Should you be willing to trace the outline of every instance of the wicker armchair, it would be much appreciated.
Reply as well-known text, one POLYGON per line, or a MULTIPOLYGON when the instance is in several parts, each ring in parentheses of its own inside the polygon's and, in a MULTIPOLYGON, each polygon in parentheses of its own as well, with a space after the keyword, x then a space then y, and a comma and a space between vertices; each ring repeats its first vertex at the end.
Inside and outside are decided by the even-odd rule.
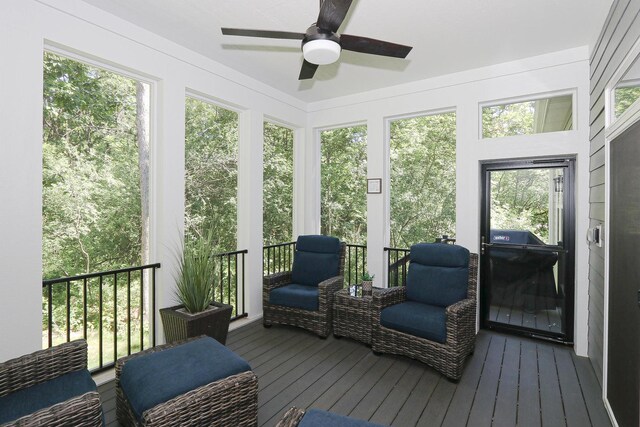
MULTIPOLYGON (((280 324, 294 326, 306 329, 324 338, 328 336, 331 331, 333 314, 334 293, 343 288, 344 277, 345 243, 340 243, 337 239, 325 236, 299 236, 292 271, 277 273, 263 278, 263 323, 266 328, 276 324, 280 324), (302 287, 312 289, 317 286, 317 309, 303 308, 297 305, 295 301, 286 305, 275 302, 272 292, 278 288, 293 287, 302 287), (304 259, 308 262, 320 252, 307 252, 306 250, 315 245, 319 245, 321 249, 332 248, 338 249, 331 254, 338 257, 331 262, 337 261, 335 272, 328 270, 318 273, 318 271, 309 271, 308 265, 303 265, 303 257, 311 253, 311 257, 304 259), (293 280, 301 275, 305 275, 308 282, 313 282, 313 276, 325 278, 314 285, 309 283, 298 284, 293 280)), ((318 270, 317 266, 323 266, 318 261, 313 260, 314 270, 318 270)), ((322 252, 320 258, 331 255, 322 252)))
MULTIPOLYGON (((55 381, 60 387, 60 381, 65 381, 67 374, 84 375, 85 385, 89 384, 89 390, 83 389, 77 395, 63 401, 59 401, 58 396, 46 395, 53 401, 58 400, 55 404, 40 409, 4 424, 1 426, 101 426, 103 422, 100 397, 87 370, 87 343, 83 339, 36 352, 0 364, 0 400, 18 396, 23 401, 28 401, 30 405, 39 406, 32 400, 34 395, 45 393, 47 385, 55 381)), ((63 383, 63 387, 67 390, 69 395, 74 395, 74 380, 63 383)))
MULTIPOLYGON (((427 339, 408 332, 384 326, 381 322, 381 314, 384 309, 410 300, 407 295, 407 287, 412 285, 411 274, 417 275, 417 266, 412 271, 411 264, 408 275, 407 286, 396 287, 382 290, 373 296, 372 333, 372 350, 376 353, 387 353, 403 355, 416 359, 432 367, 451 379, 456 381, 461 377, 466 357, 473 352, 476 334, 477 283, 478 265, 478 256, 459 246, 436 244, 423 244, 412 247, 411 252, 432 245, 428 250, 442 250, 447 252, 440 258, 446 260, 449 252, 456 251, 468 254, 468 283, 466 289, 466 297, 450 305, 443 306, 446 326, 446 338, 441 342, 431 339, 427 339)), ((412 259, 412 264, 418 264, 412 259)))

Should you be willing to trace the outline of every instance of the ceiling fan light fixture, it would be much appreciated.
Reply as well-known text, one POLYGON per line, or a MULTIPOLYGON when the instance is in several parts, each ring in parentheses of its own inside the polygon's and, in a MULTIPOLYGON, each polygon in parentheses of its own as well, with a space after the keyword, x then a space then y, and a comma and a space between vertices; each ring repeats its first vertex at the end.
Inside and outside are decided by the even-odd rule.
POLYGON ((318 39, 314 40, 310 40, 303 45, 303 55, 305 60, 313 64, 321 65, 325 65, 333 63, 339 59, 341 50, 340 44, 332 40, 326 39, 318 39))

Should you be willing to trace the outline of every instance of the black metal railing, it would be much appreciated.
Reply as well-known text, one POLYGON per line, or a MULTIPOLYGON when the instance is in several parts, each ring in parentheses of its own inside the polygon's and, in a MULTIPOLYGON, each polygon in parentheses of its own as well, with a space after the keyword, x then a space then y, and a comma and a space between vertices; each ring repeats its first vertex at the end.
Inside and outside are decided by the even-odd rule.
POLYGON ((364 245, 350 244, 346 244, 345 263, 345 286, 349 286, 361 283, 362 281, 362 276, 367 270, 367 247, 364 245))
POLYGON ((294 253, 295 253, 296 242, 287 242, 278 244, 263 246, 263 274, 268 275, 291 270, 293 262, 294 253))
POLYGON ((48 347, 80 338, 87 340, 89 355, 89 368, 94 372, 104 370, 113 366, 118 357, 131 354, 155 345, 155 300, 155 287, 156 269, 160 268, 160 263, 47 280, 43 280, 43 345, 48 347))
MULTIPOLYGON (((263 247, 263 269, 264 275, 268 275, 291 270, 296 246, 296 242, 287 242, 273 245, 268 245, 263 247)), ((365 245, 346 244, 345 263, 345 286, 356 284, 361 282, 362 274, 366 272, 366 257, 367 249, 365 245)))
POLYGON ((245 255, 249 252, 246 250, 239 250, 237 251, 220 253, 213 256, 216 264, 215 268, 217 273, 214 282, 214 293, 215 301, 233 306, 231 321, 248 316, 245 309, 245 255))
POLYGON ((387 286, 390 287, 402 286, 406 285, 406 278, 408 267, 410 250, 402 248, 393 248, 385 247, 384 250, 387 254, 388 273, 387 276, 387 286))

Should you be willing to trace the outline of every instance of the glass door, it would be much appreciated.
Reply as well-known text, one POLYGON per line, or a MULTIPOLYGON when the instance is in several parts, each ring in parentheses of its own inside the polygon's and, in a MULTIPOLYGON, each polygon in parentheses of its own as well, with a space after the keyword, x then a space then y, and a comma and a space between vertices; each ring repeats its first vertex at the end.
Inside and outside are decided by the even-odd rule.
POLYGON ((483 327, 528 335, 548 338, 569 343, 573 338, 573 289, 574 285, 573 256, 574 227, 573 214, 573 159, 552 160, 538 160, 483 165, 483 198, 481 248, 482 275, 481 280, 481 317, 483 327))

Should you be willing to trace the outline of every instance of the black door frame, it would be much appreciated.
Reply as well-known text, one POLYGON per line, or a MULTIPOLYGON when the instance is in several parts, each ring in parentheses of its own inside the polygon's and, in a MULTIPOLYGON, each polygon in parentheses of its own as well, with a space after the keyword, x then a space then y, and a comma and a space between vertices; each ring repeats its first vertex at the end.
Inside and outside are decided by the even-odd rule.
POLYGON ((481 194, 480 261, 481 266, 480 285, 480 326, 483 328, 536 338, 540 338, 571 345, 573 344, 575 307, 575 164, 575 157, 565 156, 551 159, 527 159, 510 161, 481 163, 481 175, 482 190, 481 194), (490 288, 486 285, 489 281, 489 257, 484 255, 485 244, 489 243, 490 209, 490 182, 487 178, 489 173, 495 171, 525 169, 541 169, 544 168, 565 168, 564 189, 563 248, 566 252, 565 290, 563 311, 565 330, 563 335, 520 326, 510 325, 489 321, 488 316, 489 312, 490 288))

